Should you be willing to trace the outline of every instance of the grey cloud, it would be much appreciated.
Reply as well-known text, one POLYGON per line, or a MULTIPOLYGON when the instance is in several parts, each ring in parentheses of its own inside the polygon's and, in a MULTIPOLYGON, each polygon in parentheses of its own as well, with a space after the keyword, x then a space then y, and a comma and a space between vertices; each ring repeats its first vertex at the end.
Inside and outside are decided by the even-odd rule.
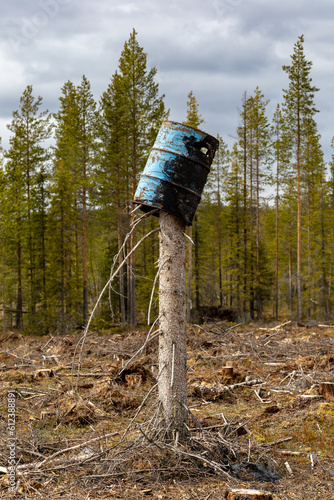
POLYGON ((13 0, 3 3, 0 24, 0 136, 6 136, 2 129, 4 121, 18 105, 20 96, 26 85, 32 84, 37 94, 42 95, 46 107, 53 111, 57 110, 62 85, 68 80, 79 83, 84 73, 90 81, 95 96, 98 100, 117 68, 121 51, 133 28, 138 32, 138 42, 148 54, 148 64, 157 67, 160 91, 166 95, 166 105, 171 108, 171 119, 181 120, 185 119, 187 95, 191 89, 195 92, 207 132, 228 137, 234 134, 238 121, 238 110, 244 90, 250 95, 257 85, 271 101, 269 111, 282 99, 282 88, 287 88, 288 82, 281 66, 289 63, 294 44, 300 34, 305 33, 305 55, 314 62, 312 73, 314 82, 321 90, 316 96, 317 107, 322 111, 318 116, 319 130, 322 135, 324 148, 329 156, 329 138, 334 135, 331 117, 333 113, 331 82, 334 78, 332 66, 334 34, 333 26, 334 6, 331 1, 291 0, 198 0, 112 0, 13 0))

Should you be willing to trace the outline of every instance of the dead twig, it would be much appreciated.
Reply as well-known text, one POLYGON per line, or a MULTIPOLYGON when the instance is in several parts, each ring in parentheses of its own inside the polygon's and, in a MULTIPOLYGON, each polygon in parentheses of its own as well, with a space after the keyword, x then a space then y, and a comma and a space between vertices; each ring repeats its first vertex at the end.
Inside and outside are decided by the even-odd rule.
POLYGON ((151 308, 153 300, 154 293, 157 280, 161 271, 163 267, 170 259, 169 257, 168 257, 160 264, 157 272, 155 276, 152 288, 151 296, 148 311, 148 326, 150 323, 150 318, 151 308))

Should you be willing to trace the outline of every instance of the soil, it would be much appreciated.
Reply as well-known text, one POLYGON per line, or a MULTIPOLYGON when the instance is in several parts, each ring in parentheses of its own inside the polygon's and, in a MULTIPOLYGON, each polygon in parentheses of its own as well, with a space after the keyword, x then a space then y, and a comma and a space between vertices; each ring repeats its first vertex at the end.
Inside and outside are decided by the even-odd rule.
POLYGON ((334 399, 330 387, 334 380, 334 325, 297 325, 289 322, 266 324, 235 325, 219 321, 198 326, 190 325, 187 330, 188 370, 188 406, 190 410, 191 445, 187 447, 177 443, 167 444, 159 440, 158 410, 156 390, 158 337, 154 339, 127 365, 131 358, 145 342, 148 330, 143 327, 131 332, 118 329, 89 332, 83 345, 81 331, 65 336, 30 336, 8 331, 0 336, 0 498, 10 498, 8 466, 9 445, 15 437, 15 459, 17 467, 15 497, 27 499, 143 499, 222 500, 231 488, 256 489, 271 493, 273 499, 334 499, 334 399), (15 404, 15 426, 9 427, 8 398, 13 392, 15 404))

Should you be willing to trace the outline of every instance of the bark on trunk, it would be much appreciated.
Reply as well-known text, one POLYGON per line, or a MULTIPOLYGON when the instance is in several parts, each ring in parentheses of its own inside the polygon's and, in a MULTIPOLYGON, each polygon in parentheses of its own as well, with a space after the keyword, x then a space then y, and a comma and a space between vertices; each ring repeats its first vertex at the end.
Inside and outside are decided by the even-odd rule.
POLYGON ((160 275, 160 285, 159 289, 160 297, 159 306, 161 334, 159 338, 159 366, 160 376, 158 382, 159 397, 162 407, 165 435, 165 439, 182 442, 188 441, 189 435, 188 427, 189 423, 187 405, 187 385, 186 381, 187 369, 186 336, 186 280, 185 267, 186 255, 184 231, 185 227, 182 220, 161 210, 160 215, 160 262, 166 262, 162 268, 160 275))

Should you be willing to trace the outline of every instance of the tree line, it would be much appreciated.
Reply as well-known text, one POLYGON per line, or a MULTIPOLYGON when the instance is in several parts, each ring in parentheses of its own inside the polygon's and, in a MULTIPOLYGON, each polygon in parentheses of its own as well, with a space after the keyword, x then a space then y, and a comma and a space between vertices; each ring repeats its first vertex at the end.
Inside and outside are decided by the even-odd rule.
MULTIPOLYGON (((69 81, 62 86, 58 112, 43 110, 42 97, 34 97, 32 85, 27 86, 20 99, 20 105, 8 127, 11 132, 9 147, 0 157, 0 228, 2 272, 1 289, 3 328, 14 327, 38 333, 57 331, 62 333, 84 326, 96 299, 110 275, 111 266, 120 264, 141 238, 157 226, 157 217, 148 217, 134 228, 137 213, 132 205, 136 186, 161 123, 170 116, 156 81, 156 68, 147 68, 147 55, 137 41, 137 34, 134 29, 121 52, 118 67, 98 103, 94 99, 88 79, 84 75, 78 86, 69 81)), ((295 44, 290 64, 282 67, 287 76, 287 86, 272 118, 267 113, 268 101, 258 86, 250 96, 246 92, 242 97, 235 142, 230 149, 220 136, 220 145, 193 226, 188 229, 189 243, 187 264, 188 314, 201 306, 217 306, 234 310, 238 320, 260 319, 264 316, 331 320, 333 306, 334 218, 334 156, 328 167, 324 161, 316 120, 315 93, 319 90, 311 83, 311 64, 304 56, 304 39, 301 35, 295 44)), ((125 263, 97 310, 95 324, 102 329, 114 323, 133 326, 147 319, 152 287, 158 268, 158 238, 156 233, 144 241, 125 263)), ((193 91, 188 94, 186 123, 198 128, 203 123, 193 91)), ((151 301, 151 312, 157 314, 157 293, 151 301)))

